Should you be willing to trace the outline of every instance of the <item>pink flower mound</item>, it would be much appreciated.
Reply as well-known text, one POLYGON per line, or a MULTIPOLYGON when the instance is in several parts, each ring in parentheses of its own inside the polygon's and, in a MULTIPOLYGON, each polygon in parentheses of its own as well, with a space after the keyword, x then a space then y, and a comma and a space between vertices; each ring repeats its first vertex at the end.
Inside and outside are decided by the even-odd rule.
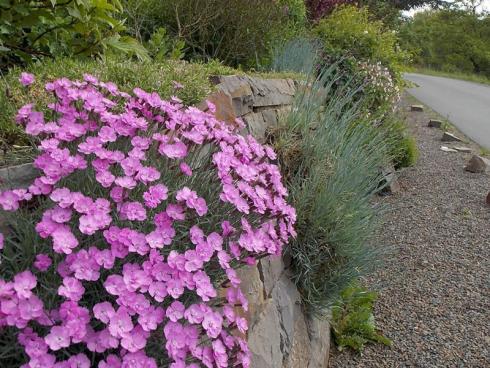
MULTIPOLYGON (((104 83, 86 75, 83 82, 62 79, 45 85, 57 100, 48 105, 49 113, 36 112, 33 104, 20 108, 17 119, 31 135, 39 137, 39 154, 34 164, 42 173, 27 190, 13 190, 0 193, 0 206, 6 211, 17 211, 22 203, 36 197, 43 205, 33 217, 38 238, 35 249, 41 250, 28 268, 13 276, 0 270, 0 327, 14 327, 3 331, 15 331, 28 359, 24 367, 142 367, 250 367, 250 356, 244 336, 248 328, 242 310, 248 310, 248 302, 239 287, 240 281, 234 269, 267 255, 280 255, 283 246, 294 233, 295 210, 286 203, 287 193, 277 167, 268 160, 275 160, 273 149, 261 145, 252 136, 244 137, 209 114, 192 107, 184 107, 178 99, 162 100, 157 94, 135 89, 133 95, 122 92, 112 83, 104 83)), ((4 246, 9 248, 16 238, 12 237, 4 246)))

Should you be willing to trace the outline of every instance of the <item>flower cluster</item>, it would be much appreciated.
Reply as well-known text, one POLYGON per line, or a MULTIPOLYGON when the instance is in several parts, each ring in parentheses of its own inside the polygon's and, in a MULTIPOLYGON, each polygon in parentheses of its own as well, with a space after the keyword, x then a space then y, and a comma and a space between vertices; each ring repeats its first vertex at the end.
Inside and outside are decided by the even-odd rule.
MULTIPOLYGON (((39 138, 39 154, 34 163, 41 174, 28 188, 5 191, 0 194, 0 206, 6 211, 15 211, 34 198, 43 203, 34 228, 44 252, 35 255, 30 267, 9 278, 0 272, 0 328, 14 327, 28 361, 22 367, 145 368, 168 366, 172 368, 250 366, 250 355, 246 342, 247 321, 243 316, 249 304, 239 288, 240 280, 235 269, 267 255, 280 255, 283 245, 294 235, 295 210, 285 202, 287 194, 277 166, 269 162, 276 158, 271 148, 262 145, 250 136, 244 137, 212 115, 214 107, 209 103, 210 113, 183 106, 179 99, 163 100, 157 93, 149 93, 137 88, 130 94, 120 91, 115 84, 102 82, 86 74, 83 81, 57 80, 45 86, 55 99, 44 114, 31 104, 21 107, 16 118, 29 134, 39 138)), ((34 78, 23 75, 21 82, 28 85, 34 78)), ((13 236, 8 245, 16 242, 13 236)))
POLYGON ((385 105, 394 106, 401 99, 400 90, 390 71, 379 62, 374 64, 367 62, 359 62, 358 66, 361 76, 363 77, 367 92, 377 105, 385 105))

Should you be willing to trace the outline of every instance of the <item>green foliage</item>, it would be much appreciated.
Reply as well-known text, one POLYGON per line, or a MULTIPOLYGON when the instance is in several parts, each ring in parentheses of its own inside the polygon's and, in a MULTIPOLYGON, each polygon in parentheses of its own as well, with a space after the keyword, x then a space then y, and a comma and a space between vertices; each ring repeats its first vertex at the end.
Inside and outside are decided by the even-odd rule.
POLYGON ((124 0, 125 16, 128 20, 128 26, 130 33, 140 40, 145 41, 160 27, 167 29, 169 36, 185 43, 186 58, 207 61, 213 59, 218 59, 228 65, 237 66, 241 65, 259 67, 266 63, 269 57, 271 45, 284 40, 301 31, 304 26, 305 8, 300 0, 252 0, 248 1, 238 0, 176 0, 172 1, 150 0, 124 0))
POLYGON ((16 67, 0 81, 0 140, 8 144, 29 144, 21 128, 15 123, 14 118, 18 108, 34 99, 38 101, 40 105, 45 105, 50 97, 44 89, 44 84, 48 81, 63 77, 74 79, 81 79, 84 73, 89 73, 98 77, 102 80, 112 81, 124 90, 129 91, 137 86, 145 90, 158 92, 162 97, 168 98, 175 94, 187 104, 194 104, 203 100, 213 89, 208 76, 215 75, 235 74, 238 72, 213 61, 206 64, 189 63, 169 60, 164 62, 148 63, 142 63, 110 58, 103 60, 78 60, 65 58, 67 59, 48 60, 41 64, 30 65, 27 70, 36 76, 36 81, 28 92, 19 84, 18 79, 21 69, 16 67), (174 80, 184 85, 183 89, 176 91, 173 85, 174 80))
POLYGON ((385 29, 383 23, 379 21, 372 21, 367 8, 358 8, 354 6, 342 6, 335 9, 330 16, 320 21, 314 29, 314 33, 318 36, 323 43, 326 54, 331 56, 344 57, 349 56, 354 58, 359 61, 379 62, 390 69, 390 71, 398 71, 401 64, 407 55, 398 48, 396 34, 391 31, 385 29))
POLYGON ((386 116, 380 128, 386 130, 388 135, 392 138, 390 140, 393 144, 391 150, 391 154, 395 168, 397 169, 414 166, 417 161, 419 156, 419 153, 415 139, 408 131, 405 123, 395 112, 386 116))
POLYGON ((362 274, 368 272, 378 263, 382 247, 371 247, 372 235, 377 227, 381 209, 372 205, 371 200, 382 178, 379 167, 388 162, 392 143, 385 130, 376 128, 360 109, 361 101, 353 102, 360 87, 352 81, 339 88, 333 88, 340 77, 334 65, 323 72, 316 81, 305 82, 297 96, 292 111, 271 135, 271 141, 275 147, 292 202, 298 213, 297 230, 298 236, 289 246, 288 252, 291 257, 293 278, 301 294, 306 307, 313 313, 324 314, 343 289, 362 274))
POLYGON ((0 0, 0 65, 9 66, 45 57, 62 56, 87 56, 101 53, 108 50, 115 52, 135 55, 140 59, 147 59, 146 50, 131 37, 119 35, 125 28, 122 20, 117 19, 116 15, 122 12, 122 7, 119 0, 42 0, 38 1, 16 0, 0 0))
POLYGON ((314 73, 318 62, 318 58, 321 53, 321 46, 313 40, 306 38, 295 38, 278 47, 275 48, 273 52, 273 59, 271 65, 271 70, 278 72, 292 72, 301 73, 308 76, 314 73), (305 55, 309 55, 312 57, 305 57, 305 55))
POLYGON ((306 20, 307 11, 306 10, 306 6, 304 0, 279 0, 279 4, 281 5, 288 16, 290 20, 296 23, 304 23, 306 20))
POLYGON ((331 326, 336 344, 339 350, 343 350, 344 347, 349 347, 357 351, 362 351, 367 343, 371 342, 380 343, 389 346, 393 343, 391 340, 377 332, 373 312, 373 305, 378 296, 375 292, 369 291, 355 283, 343 290, 340 299, 332 309, 332 315, 331 326))
POLYGON ((400 30, 400 37, 403 47, 414 53, 413 64, 419 66, 448 72, 473 73, 484 76, 490 77, 490 16, 486 15, 481 16, 468 11, 456 10, 440 10, 436 11, 428 11, 416 14, 412 19, 407 19, 400 30))
POLYGON ((151 56, 154 61, 161 62, 168 58, 176 60, 181 59, 184 55, 184 51, 185 43, 181 40, 170 39, 165 28, 160 27, 152 34, 146 45, 146 47, 151 56))

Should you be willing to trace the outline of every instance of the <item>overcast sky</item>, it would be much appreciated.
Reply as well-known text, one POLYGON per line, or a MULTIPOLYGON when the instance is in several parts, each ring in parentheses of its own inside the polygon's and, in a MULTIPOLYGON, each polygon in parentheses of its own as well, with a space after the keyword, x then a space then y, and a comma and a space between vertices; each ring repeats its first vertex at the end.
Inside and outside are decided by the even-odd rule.
MULTIPOLYGON (((483 2, 482 9, 485 10, 490 11, 490 0, 484 0, 483 2)), ((414 12, 418 10, 416 9, 414 10, 410 10, 412 11, 405 13, 409 15, 410 15, 414 13, 414 12)))

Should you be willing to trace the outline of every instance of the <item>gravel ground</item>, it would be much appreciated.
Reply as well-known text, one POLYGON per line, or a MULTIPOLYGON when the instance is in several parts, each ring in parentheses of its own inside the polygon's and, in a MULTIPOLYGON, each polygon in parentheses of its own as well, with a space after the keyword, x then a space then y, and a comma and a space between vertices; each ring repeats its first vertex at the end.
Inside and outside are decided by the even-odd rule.
MULTIPOLYGON (((375 316, 378 328, 394 342, 393 346, 368 345, 362 355, 347 351, 339 354, 333 346, 330 368, 351 367, 490 367, 490 207, 486 206, 484 199, 490 189, 490 174, 471 174, 462 169, 472 154, 460 153, 447 153, 440 150, 442 131, 426 127, 428 118, 436 116, 431 112, 406 113, 408 123, 418 142, 420 157, 417 166, 404 170, 399 179, 402 189, 401 193, 379 199, 392 207, 379 238, 380 244, 391 245, 392 249, 382 268, 365 280, 367 286, 380 293, 375 309, 375 316)), ((404 112, 413 100, 405 95, 400 107, 404 112)), ((479 148, 472 143, 465 144, 479 154, 479 148)))

